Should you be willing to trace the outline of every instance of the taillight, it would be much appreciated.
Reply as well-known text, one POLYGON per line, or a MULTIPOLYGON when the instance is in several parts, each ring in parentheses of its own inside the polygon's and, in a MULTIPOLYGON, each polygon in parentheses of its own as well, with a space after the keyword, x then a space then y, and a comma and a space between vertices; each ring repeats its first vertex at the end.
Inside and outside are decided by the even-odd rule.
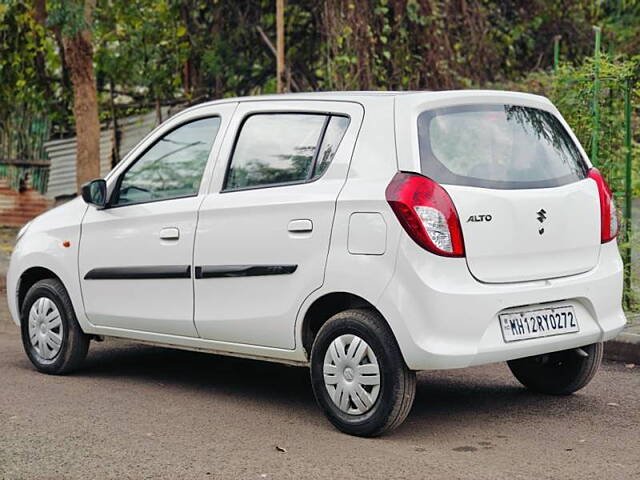
POLYGON ((616 207, 612 193, 607 183, 599 170, 595 168, 591 168, 587 176, 596 182, 598 188, 600 204, 601 222, 601 242, 604 243, 611 241, 617 236, 619 227, 616 207))
POLYGON ((457 212, 449 195, 439 184, 428 178, 417 174, 398 172, 386 189, 386 198, 401 224, 412 239, 420 246, 438 255, 454 257, 463 257, 465 253, 462 232, 457 212))

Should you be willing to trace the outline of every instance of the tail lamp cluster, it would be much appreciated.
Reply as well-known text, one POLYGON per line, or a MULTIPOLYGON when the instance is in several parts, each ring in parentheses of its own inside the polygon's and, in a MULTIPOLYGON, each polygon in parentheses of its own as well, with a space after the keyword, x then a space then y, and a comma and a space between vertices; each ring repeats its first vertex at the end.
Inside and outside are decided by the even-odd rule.
POLYGON ((595 168, 591 168, 587 176, 597 184, 599 194, 601 221, 601 243, 606 243, 616 238, 619 230, 619 225, 616 207, 612 193, 607 183, 599 170, 595 168))
POLYGON ((405 230, 416 243, 427 250, 438 255, 450 257, 463 257, 465 253, 462 231, 458 215, 454 205, 448 194, 439 184, 422 175, 398 172, 386 189, 386 198, 391 207, 405 230))

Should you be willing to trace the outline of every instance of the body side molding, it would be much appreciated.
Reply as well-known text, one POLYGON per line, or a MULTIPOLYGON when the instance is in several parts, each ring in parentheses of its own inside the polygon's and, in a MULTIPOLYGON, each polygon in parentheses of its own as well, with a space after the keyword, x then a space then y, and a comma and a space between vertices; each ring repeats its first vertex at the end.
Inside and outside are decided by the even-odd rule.
POLYGON ((195 279, 218 278, 258 276, 291 274, 297 270, 298 265, 206 265, 195 267, 195 279))
POLYGON ((187 279, 191 278, 191 266, 187 265, 165 265, 161 266, 143 266, 121 267, 114 267, 94 268, 87 272, 84 277, 85 280, 105 280, 148 279, 187 279))

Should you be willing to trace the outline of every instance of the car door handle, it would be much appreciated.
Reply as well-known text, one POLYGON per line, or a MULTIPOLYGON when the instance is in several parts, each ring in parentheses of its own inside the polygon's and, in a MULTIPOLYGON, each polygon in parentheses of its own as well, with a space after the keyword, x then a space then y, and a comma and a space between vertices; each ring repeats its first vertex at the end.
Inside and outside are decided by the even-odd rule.
POLYGON ((168 227, 160 230, 160 239, 165 240, 178 240, 180 237, 180 232, 178 228, 172 227, 168 227))
POLYGON ((307 219, 297 219, 289 222, 288 231, 294 233, 307 233, 312 232, 313 228, 313 224, 311 220, 307 219))

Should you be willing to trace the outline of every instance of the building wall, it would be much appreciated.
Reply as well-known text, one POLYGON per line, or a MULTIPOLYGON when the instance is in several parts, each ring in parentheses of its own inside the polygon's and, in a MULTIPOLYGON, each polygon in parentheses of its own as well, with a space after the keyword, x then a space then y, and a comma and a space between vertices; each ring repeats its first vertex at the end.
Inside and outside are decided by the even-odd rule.
POLYGON ((0 179, 0 225, 9 226, 20 226, 26 223, 36 216, 39 215, 53 206, 53 201, 38 192, 29 186, 25 191, 19 192, 9 187, 9 182, 5 179, 0 179))

